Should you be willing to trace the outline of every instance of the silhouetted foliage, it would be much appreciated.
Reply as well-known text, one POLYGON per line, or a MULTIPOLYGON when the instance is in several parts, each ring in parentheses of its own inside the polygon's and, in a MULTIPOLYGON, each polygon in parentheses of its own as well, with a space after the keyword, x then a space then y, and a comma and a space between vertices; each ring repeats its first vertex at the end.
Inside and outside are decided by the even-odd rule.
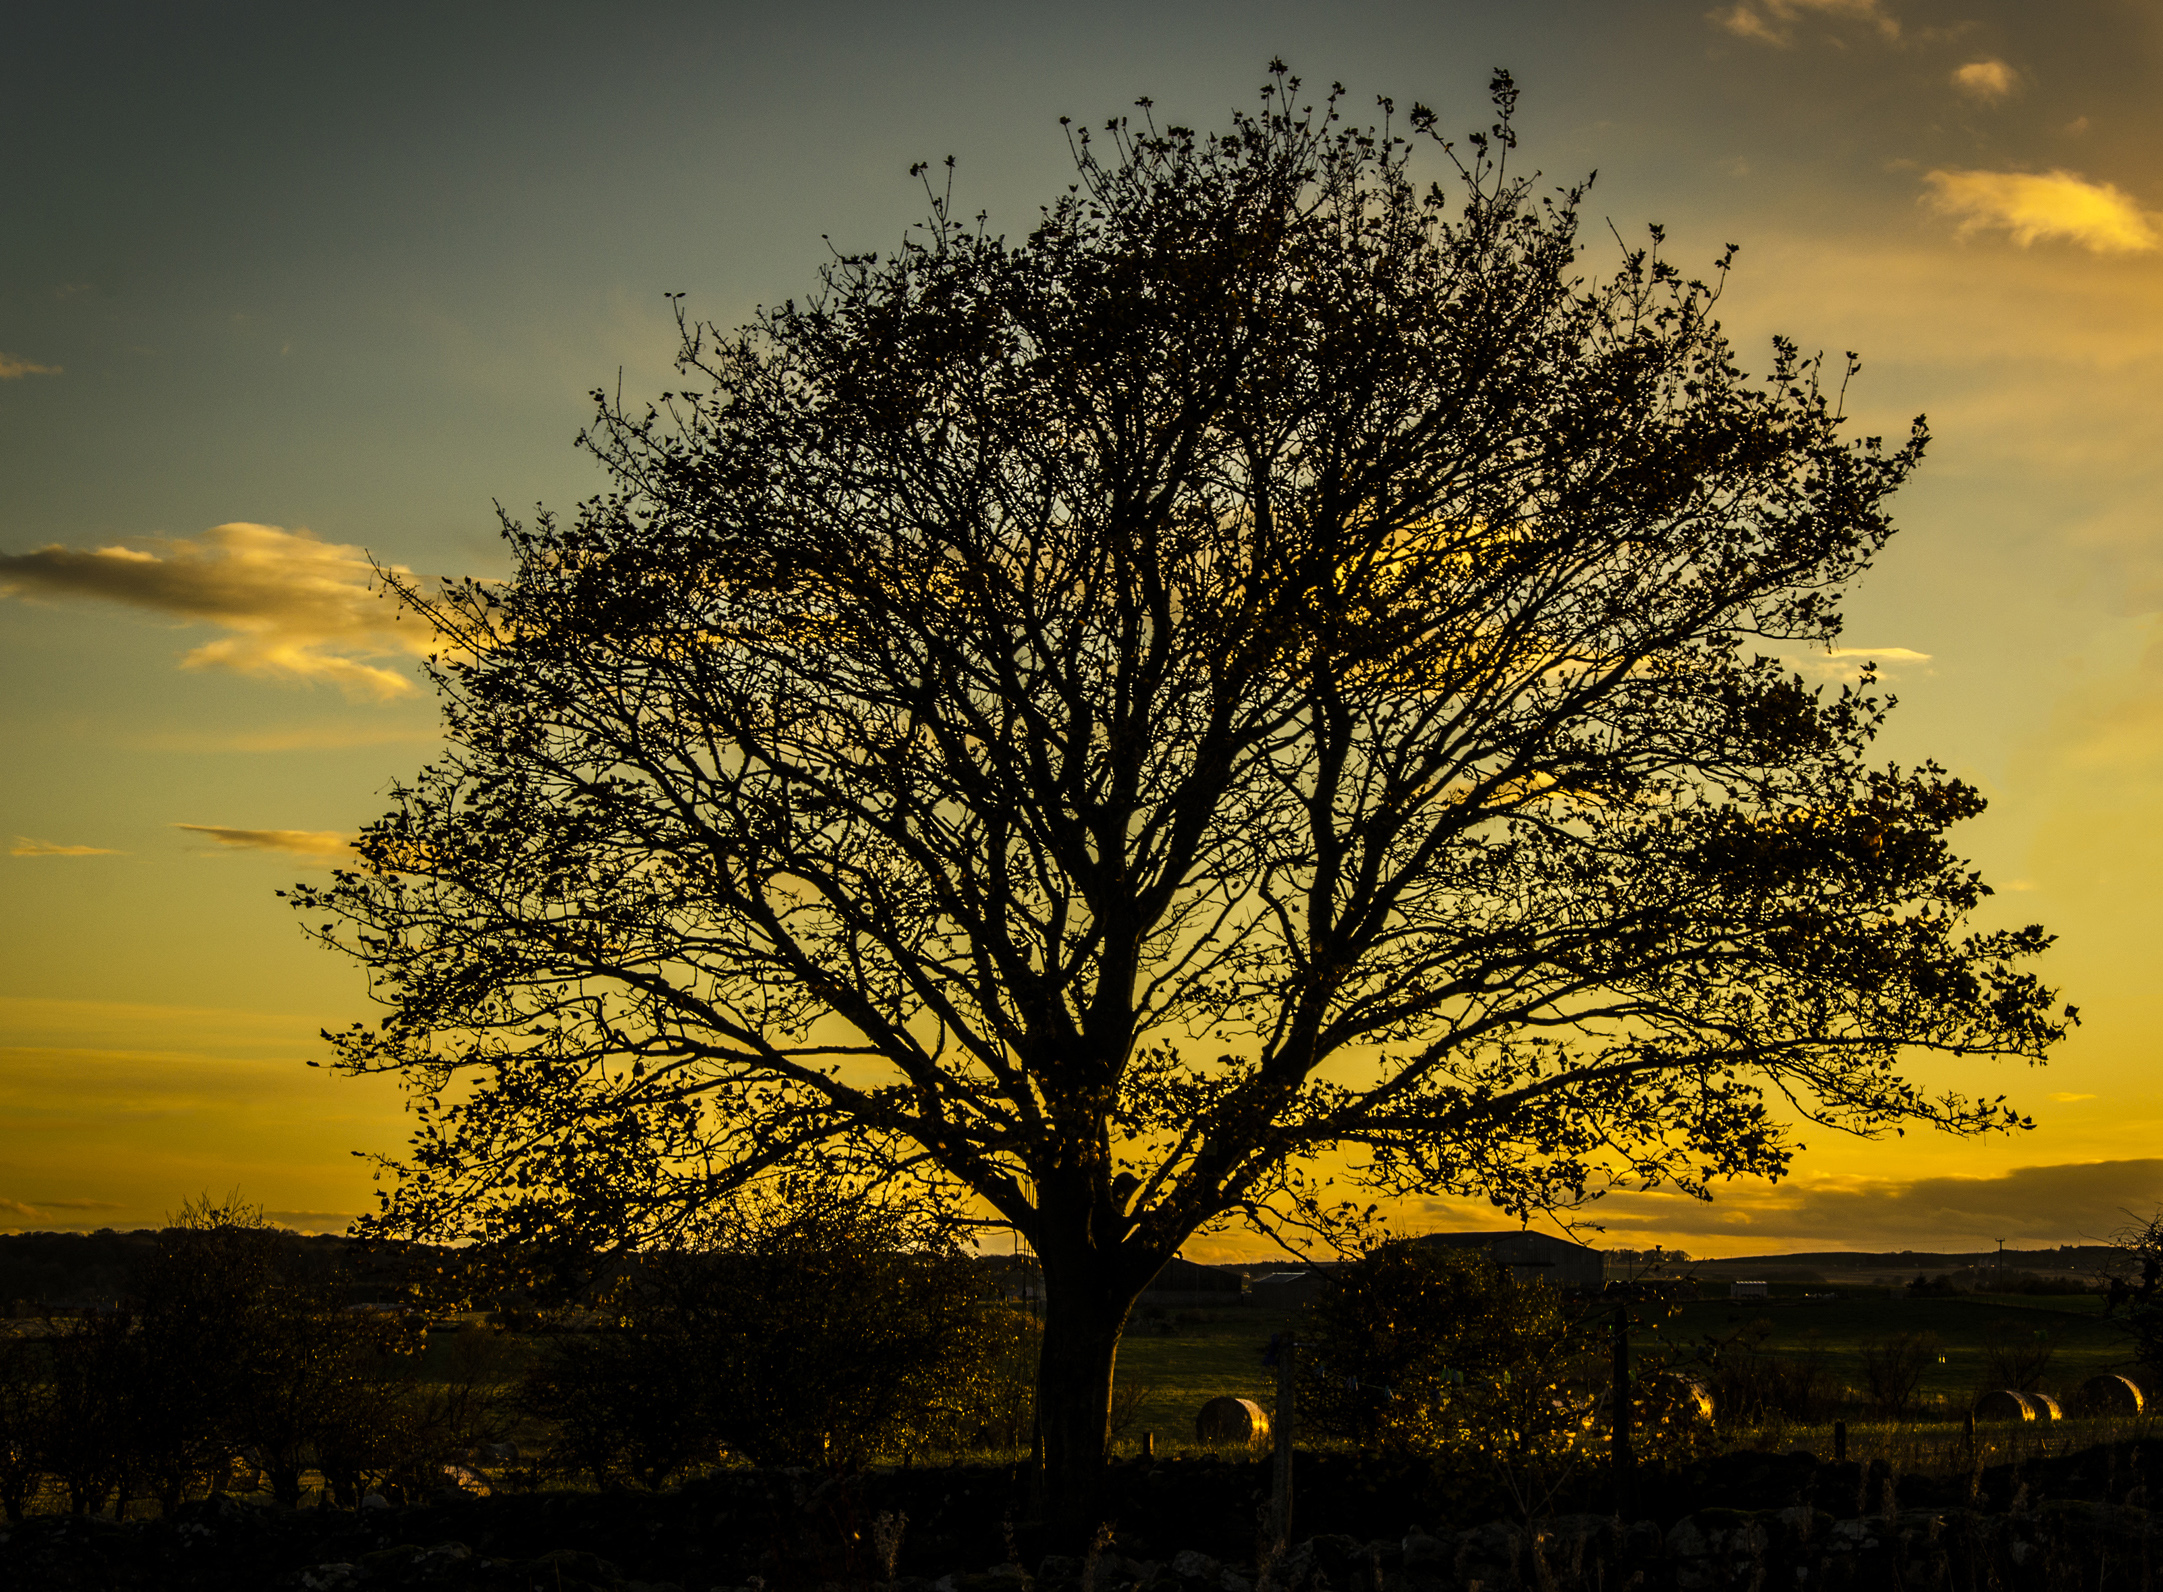
POLYGON ((2132 1222, 2114 1235, 2114 1245, 2121 1253, 2124 1262, 2109 1280, 2105 1312, 2119 1320, 2131 1339, 2134 1357, 2152 1377, 2163 1379, 2163 1211, 2132 1222))
POLYGON ((1925 1373, 1938 1356, 1940 1343, 1935 1334, 1926 1332, 1904 1332, 1866 1338, 1860 1346, 1860 1363, 1866 1397, 1875 1414, 1896 1418, 1907 1414, 1925 1373))
POLYGON ((1255 113, 1214 134, 1122 118, 1074 138, 1075 179, 1018 239, 964 221, 946 197, 892 255, 840 254, 814 291, 735 332, 681 319, 683 388, 642 409, 605 398, 585 440, 612 482, 570 522, 506 523, 512 578, 399 592, 442 643, 434 669, 450 746, 360 839, 361 866, 291 892, 311 932, 366 964, 389 1016, 336 1037, 338 1066, 407 1078, 421 1122, 378 1226, 399 1234, 668 1246, 739 1185, 810 1160, 944 1200, 965 1192, 1028 1237, 1048 1283, 1041 1413, 1052 1495, 1078 1528, 1102 1458, 1116 1341, 1134 1298, 1189 1235, 1214 1223, 1318 1220, 1312 1158, 1341 1150, 1377 1190, 1487 1196, 1514 1213, 1583 1200, 1615 1182, 1683 1187, 1786 1168, 1791 1140, 1766 1107, 1865 1134, 1914 1121, 1965 1133, 2022 1124, 2005 1105, 1909 1086, 1905 1056, 2042 1055, 2070 1020, 2024 965, 2049 942, 2040 928, 1965 932, 1986 888, 1945 842, 1982 798, 1941 770, 1868 761, 1886 707, 1868 684, 1820 693, 1773 653, 1833 645, 1842 596, 1893 532, 1885 506, 1924 448, 1843 435, 1842 375, 1777 342, 1762 384, 1740 371, 1713 312, 1728 261, 1693 280, 1649 243, 1591 271, 1576 238, 1582 187, 1543 190, 1516 166, 1515 86, 1498 74, 1492 128, 1454 147, 1429 109, 1351 126, 1277 67, 1255 113))
POLYGON ((1567 1385, 1583 1345, 1565 1318, 1555 1289, 1518 1279, 1479 1251, 1392 1241, 1331 1272, 1300 1320, 1299 1403, 1303 1422, 1314 1431, 1352 1438, 1362 1445, 1432 1455, 1520 1452, 1581 1435, 1592 1394, 1582 1383, 1567 1385))
POLYGON ((924 1236, 895 1214, 835 1200, 832 1191, 812 1184, 726 1230, 723 1248, 639 1257, 616 1291, 613 1318, 598 1331, 565 1334, 527 1382, 527 1407, 557 1425, 563 1458, 603 1483, 626 1478, 651 1488, 726 1451, 769 1465, 861 1465, 877 1452, 969 1447, 979 1430, 1005 1413, 983 1396, 1008 1348, 1000 1319, 1011 1313, 983 1302, 978 1270, 953 1249, 919 1247, 924 1236))
POLYGON ((51 1387, 42 1451, 43 1467, 63 1487, 71 1514, 97 1513, 126 1483, 132 1468, 127 1400, 138 1371, 131 1317, 125 1311, 106 1311, 75 1319, 46 1339, 51 1387))
POLYGON ((0 1504, 24 1508, 47 1478, 58 1483, 75 1513, 96 1512, 111 1500, 118 1514, 146 1493, 169 1513, 191 1494, 224 1486, 237 1469, 266 1476, 276 1502, 296 1504, 307 1472, 320 1468, 343 1503, 356 1503, 362 1483, 410 1497, 440 1488, 443 1464, 500 1431, 490 1390, 471 1374, 421 1386, 407 1372, 418 1343, 418 1318, 352 1310, 338 1248, 299 1242, 239 1199, 185 1204, 174 1224, 134 1246, 123 1306, 52 1320, 45 1335, 0 1343, 0 1504))
POLYGON ((2001 1321, 1994 1324, 1986 1335, 1984 1347, 1985 1367, 1990 1386, 2024 1392, 2036 1391, 2049 1370, 2058 1345, 2049 1327, 2030 1322, 2001 1321))
POLYGON ((1757 1318, 1724 1336, 1708 1341, 1702 1350, 1703 1368, 1691 1370, 1713 1400, 1715 1419, 1723 1429, 1756 1426, 1772 1418, 1803 1422, 1822 1420, 1840 1400, 1843 1390, 1832 1376, 1821 1353, 1781 1355, 1766 1348, 1774 1327, 1769 1319, 1757 1318))
POLYGON ((44 1474, 45 1448, 50 1427, 52 1396, 44 1343, 24 1337, 0 1336, 0 1505, 10 1521, 19 1520, 37 1492, 44 1474))

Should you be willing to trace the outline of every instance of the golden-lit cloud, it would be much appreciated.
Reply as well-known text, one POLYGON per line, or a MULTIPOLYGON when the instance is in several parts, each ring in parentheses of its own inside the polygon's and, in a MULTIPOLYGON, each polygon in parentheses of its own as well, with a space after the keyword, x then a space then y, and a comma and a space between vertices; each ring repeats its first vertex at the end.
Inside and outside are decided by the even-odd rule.
POLYGON ((1707 13, 1710 19, 1729 33, 1782 47, 1793 45, 1797 25, 1805 20, 1828 21, 1865 21, 1887 40, 1900 36, 1900 24, 1875 0, 1739 0, 1736 4, 1707 13))
POLYGON ((54 545, 24 554, 0 555, 0 589, 115 601, 221 627, 231 634, 193 649, 181 662, 185 668, 219 668, 258 678, 329 682, 355 698, 380 700, 413 694, 416 686, 406 673, 366 660, 421 656, 429 645, 424 626, 398 622, 398 608, 378 594, 373 566, 359 547, 323 542, 306 531, 238 522, 215 527, 195 538, 148 538, 141 549, 119 546, 85 550, 54 545))
POLYGON ((281 829, 256 829, 183 823, 174 825, 178 829, 207 836, 223 847, 241 850, 265 850, 286 853, 325 862, 350 860, 355 836, 337 831, 312 831, 281 829))
POLYGON ((2055 1103, 2073 1103, 2096 1099, 2097 1095, 2090 1093, 2062 1092, 2053 1092, 2047 1097, 2055 1103))
POLYGON ((1887 678, 1902 668, 1928 664, 1931 660, 1930 654, 1903 647, 1838 647, 1807 653, 1792 661, 1797 671, 1813 679, 1852 683, 1860 680, 1866 667, 1875 665, 1880 679, 1887 678))
POLYGON ((9 855, 19 857, 73 857, 119 855, 123 854, 112 849, 82 845, 56 844, 17 835, 9 849, 9 855))
POLYGON ((1924 177, 1931 190, 1923 199, 1935 211, 1958 221, 1958 232, 1964 236, 1986 229, 2004 229, 2023 248, 2045 239, 2064 239, 2101 254, 2152 251, 2163 245, 2156 223, 2131 197, 2110 183, 2091 182, 2064 169, 2041 173, 1933 170, 1924 177))
POLYGON ((0 351, 0 380, 14 380, 33 375, 55 375, 63 373, 62 367, 42 364, 0 351))
POLYGON ((1964 94, 1984 103, 1995 103, 2010 96, 2017 86, 2017 76, 2004 61, 1991 58, 1967 63, 1957 68, 1950 76, 1954 86, 1964 94))

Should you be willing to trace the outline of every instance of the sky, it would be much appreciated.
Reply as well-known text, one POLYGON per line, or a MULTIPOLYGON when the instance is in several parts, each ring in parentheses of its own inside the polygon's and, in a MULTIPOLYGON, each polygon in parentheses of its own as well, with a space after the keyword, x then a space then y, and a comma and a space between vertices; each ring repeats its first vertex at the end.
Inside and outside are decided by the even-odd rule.
MULTIPOLYGON (((0 1230, 153 1225, 191 1196, 235 1190, 290 1227, 335 1231, 373 1203, 365 1152, 396 1152, 407 1130, 394 1086, 332 1075, 316 1033, 370 1014, 361 972, 306 944, 275 891, 325 868, 437 743, 415 633, 368 589, 375 563, 431 576, 504 573, 495 510, 570 509, 603 481, 574 443, 596 387, 657 394, 672 374, 671 293, 723 325, 812 287, 827 251, 890 248, 924 208, 910 165, 955 156, 957 203, 1019 233, 1069 172, 1061 115, 1096 123, 1150 95, 1161 119, 1221 127, 1279 55, 1310 83, 1434 105, 1446 127, 1483 126, 1488 74, 1504 65, 1520 84, 1521 156, 1558 184, 1598 173, 1585 213, 1590 267, 1657 221, 1687 268, 1741 246, 1720 308, 1747 369, 1764 370, 1773 334, 1864 363, 1847 401, 1860 432, 1896 435, 1925 412, 1937 440, 1895 509, 1902 532, 1850 601, 1843 651, 1795 661, 1830 686, 1873 658, 1899 701, 1883 755, 1944 763, 1991 799, 1959 840, 1996 889, 1987 922, 2042 922, 2060 937, 2047 967, 2083 1020, 2046 1069, 1974 1060, 1924 1069, 1932 1082, 2011 1097, 2036 1128, 1989 1141, 1806 1134, 1791 1179, 1724 1186, 1711 1204, 1627 1194, 1597 1207, 1591 1241, 1715 1254, 2091 1242, 2163 1203, 2163 978, 2163 4, 1833 0, 1467 4, 1020 4, 128 6, 24 1, 9 8, 10 85, 0 109, 0 891, 0 1230)), ((1496 1224, 1440 1201, 1400 1212, 1404 1226, 1496 1224)))

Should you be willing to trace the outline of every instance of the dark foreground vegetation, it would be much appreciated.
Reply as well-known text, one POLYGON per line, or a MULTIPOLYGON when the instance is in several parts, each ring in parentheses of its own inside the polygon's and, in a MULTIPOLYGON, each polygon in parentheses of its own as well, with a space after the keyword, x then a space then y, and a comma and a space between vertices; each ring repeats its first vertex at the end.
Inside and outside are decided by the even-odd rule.
POLYGON ((2148 1587, 2163 1553, 2147 1504, 2163 1474, 2163 1442, 2140 1434, 2069 1451, 2041 1443, 2011 1462, 1961 1464, 1958 1445, 1940 1449, 1936 1467, 1900 1472, 1883 1459, 1825 1464, 1808 1453, 1734 1453, 1641 1475, 1637 1504, 1618 1517, 1601 1494, 1605 1479, 1588 1470, 1537 1510, 1469 1511, 1459 1486, 1418 1461, 1304 1452, 1296 1465, 1299 1528, 1287 1549, 1272 1554, 1260 1524, 1270 1487, 1267 1464, 1216 1457, 1114 1463, 1107 1473, 1107 1523, 1085 1555, 1054 1554, 1030 1525, 1026 1466, 925 1466, 823 1475, 792 1469, 721 1472, 664 1492, 541 1492, 348 1511, 274 1509, 225 1496, 186 1504, 169 1519, 137 1523, 59 1515, 14 1524, 0 1540, 0 1586, 43 1589, 454 1588, 501 1592, 711 1588, 998 1592, 1472 1592, 1476 1588, 2053 1587, 2148 1587))
MULTIPOLYGON (((1301 1343, 1291 1534, 1272 1534, 1272 1467, 1238 1447, 1139 1457, 1135 1399, 1089 1536, 1059 1533, 1027 1445, 1031 1326, 985 1265, 895 1246, 899 1235, 854 1212, 802 1207, 741 1228, 732 1252, 667 1258, 591 1278, 575 1302, 537 1309, 533 1281, 476 1259, 419 1254, 436 1285, 467 1294, 492 1276, 506 1291, 483 1320, 360 1308, 347 1295, 412 1287, 379 1252, 301 1244, 208 1202, 139 1243, 107 1309, 31 1323, 0 1345, 0 1588, 213 1588, 722 1589, 757 1592, 1472 1592, 1475 1587, 2146 1586, 2157 1549, 2148 1512, 2163 1444, 2141 1414, 1969 1425, 1931 1373, 2066 1395, 2110 1359, 2154 1387, 2138 1323, 2100 1320, 2101 1301, 1928 1295, 1831 1305, 1674 1299, 1671 1285, 1572 1301, 1467 1251, 1388 1243, 1340 1269, 1297 1316, 1235 1311, 1134 1338, 1132 1359, 1169 1371, 1172 1351, 1245 1378, 1229 1386, 1262 1395, 1259 1340, 1290 1326, 1301 1343), (1619 1479, 1611 1465, 1612 1325, 1627 1322, 1635 1464, 1619 1479), (1856 1311, 1854 1344, 1827 1334, 1856 1311)), ((2146 1285, 2153 1226, 2121 1255, 2146 1285)))

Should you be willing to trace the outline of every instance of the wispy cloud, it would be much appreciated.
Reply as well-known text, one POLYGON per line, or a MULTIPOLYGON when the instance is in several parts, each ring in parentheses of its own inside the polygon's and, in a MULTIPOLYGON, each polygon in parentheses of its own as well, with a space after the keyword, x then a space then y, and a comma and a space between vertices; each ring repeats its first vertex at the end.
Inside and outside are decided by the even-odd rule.
POLYGON ((2163 246, 2155 218, 2142 210, 2135 200, 2112 184, 2089 181, 2063 169, 2044 173, 1932 170, 1924 178, 1930 189, 1922 201, 1941 214, 1957 220, 1960 236, 1987 229, 2004 229, 2023 248, 2045 239, 2064 239, 2100 254, 2146 252, 2163 246))
POLYGON ((375 590, 375 573, 362 548, 320 541, 307 531, 236 522, 215 527, 196 538, 149 538, 140 549, 118 545, 89 551, 53 545, 29 553, 0 556, 0 590, 15 588, 47 595, 107 599, 219 626, 232 633, 188 652, 182 667, 227 669, 248 676, 334 683, 352 697, 379 700, 412 694, 416 688, 407 674, 363 660, 420 656, 430 644, 420 623, 398 623, 398 609, 375 590))
POLYGON ((33 375, 57 375, 63 373, 62 367, 38 363, 0 351, 0 380, 14 380, 33 375))
POLYGON ((113 849, 81 845, 56 844, 18 835, 9 849, 10 856, 23 857, 45 856, 72 857, 118 855, 123 854, 113 849))
POLYGON ((344 1233, 357 1218, 357 1213, 336 1211, 304 1210, 264 1210, 263 1216, 274 1224, 305 1233, 344 1233))
POLYGON ((1793 44, 1797 25, 1806 20, 1867 22, 1885 39, 1898 39, 1901 24, 1875 0, 1740 0, 1735 4, 1706 14, 1714 23, 1730 33, 1785 48, 1793 44))
POLYGON ((1901 647, 1837 647, 1821 652, 1812 652, 1792 660, 1797 671, 1814 679, 1849 682, 1859 681, 1866 667, 1876 664, 1878 674, 1882 678, 1901 668, 1929 664, 1933 655, 1901 647))
POLYGON ((124 1206, 108 1201, 52 1199, 24 1200, 0 1196, 0 1224, 22 1227, 33 1224, 58 1225, 69 1228, 83 1228, 91 1225, 79 1218, 84 1215, 122 1210, 124 1206), (78 1220, 57 1224, 50 1221, 51 1213, 63 1212, 75 1214, 78 1220))
POLYGON ((242 850, 266 850, 291 854, 327 862, 351 859, 354 836, 336 831, 310 831, 279 829, 256 829, 183 823, 174 825, 177 829, 206 836, 227 848, 242 850))
POLYGON ((1995 103, 2010 96, 2017 86, 2017 77, 2011 67, 2001 59, 1989 58, 1966 63, 1951 73, 1951 81, 1960 92, 1984 103, 1995 103))
POLYGON ((2047 1097, 2055 1103, 2073 1103, 2091 1100, 2098 1098, 2094 1093, 2059 1092, 2053 1092, 2047 1097))

